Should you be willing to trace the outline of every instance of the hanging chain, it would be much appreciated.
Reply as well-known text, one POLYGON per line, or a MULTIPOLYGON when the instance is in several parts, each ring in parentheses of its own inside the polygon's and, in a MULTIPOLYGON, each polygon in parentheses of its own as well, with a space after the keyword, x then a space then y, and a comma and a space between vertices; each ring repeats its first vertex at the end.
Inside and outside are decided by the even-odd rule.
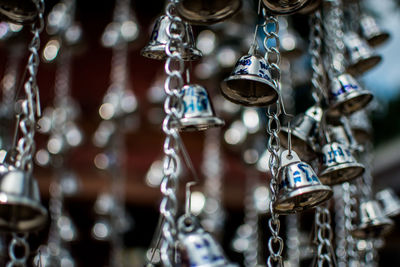
POLYGON ((335 261, 331 242, 333 237, 333 234, 331 226, 331 217, 329 209, 326 207, 326 203, 322 205, 317 207, 315 215, 315 221, 317 240, 318 247, 317 248, 317 266, 320 267, 324 266, 326 262, 330 267, 334 266, 335 261))
POLYGON ((286 229, 287 239, 287 253, 289 265, 291 267, 299 267, 300 265, 300 246, 299 225, 299 219, 297 214, 291 214, 287 216, 286 217, 286 225, 287 231, 286 229))
POLYGON ((177 124, 178 120, 182 115, 183 109, 182 101, 180 97, 180 92, 183 85, 184 62, 182 58, 184 30, 184 25, 181 19, 176 13, 175 4, 175 0, 170 0, 166 7, 166 14, 169 18, 170 22, 166 29, 168 40, 165 47, 165 53, 168 55, 165 63, 165 71, 167 75, 164 86, 166 97, 164 104, 164 109, 166 116, 163 122, 162 128, 166 136, 164 143, 164 153, 163 172, 164 176, 160 187, 163 198, 160 205, 160 213, 164 221, 162 228, 162 238, 160 251, 163 265, 167 267, 176 265, 174 261, 174 254, 177 232, 175 218, 178 210, 177 195, 179 154, 178 156, 177 129, 172 125, 177 124))
POLYGON ((7 263, 6 267, 15 267, 26 266, 27 261, 30 253, 30 250, 28 242, 26 241, 28 234, 20 234, 12 233, 12 239, 9 246, 8 251, 10 259, 11 260, 7 263))
POLYGON ((342 187, 340 186, 336 186, 334 187, 335 221, 335 232, 336 250, 335 250, 337 258, 338 263, 338 267, 346 267, 348 262, 347 255, 347 244, 345 223, 344 206, 342 187))
POLYGON ((346 242, 346 253, 345 255, 347 259, 346 262, 352 261, 358 259, 358 254, 356 250, 356 241, 351 234, 351 232, 353 229, 353 221, 357 215, 356 211, 353 210, 356 205, 356 199, 353 197, 356 192, 356 187, 347 182, 342 184, 343 199, 344 205, 344 222, 346 242))
MULTIPOLYGON (((279 215, 274 211, 273 204, 276 200, 278 188, 277 174, 280 164, 279 154, 280 144, 280 140, 278 135, 280 130, 280 122, 278 117, 280 113, 280 103, 278 100, 275 105, 267 107, 267 115, 268 119, 267 128, 268 137, 267 148, 271 155, 269 159, 269 167, 271 175, 270 187, 271 193, 271 201, 269 206, 271 217, 268 222, 270 231, 272 235, 269 239, 268 244, 269 254, 267 262, 269 267, 276 265, 274 263, 278 264, 278 266, 283 266, 282 252, 284 245, 283 239, 279 236, 280 224, 279 215)), ((280 44, 280 40, 278 35, 279 31, 279 24, 277 19, 275 16, 269 15, 265 9, 263 9, 263 14, 265 18, 263 29, 265 36, 263 44, 266 51, 266 58, 271 67, 274 85, 279 93, 280 70, 279 66, 280 60, 280 54, 279 50, 280 44), (269 40, 275 41, 275 45, 271 46, 267 45, 269 40)))

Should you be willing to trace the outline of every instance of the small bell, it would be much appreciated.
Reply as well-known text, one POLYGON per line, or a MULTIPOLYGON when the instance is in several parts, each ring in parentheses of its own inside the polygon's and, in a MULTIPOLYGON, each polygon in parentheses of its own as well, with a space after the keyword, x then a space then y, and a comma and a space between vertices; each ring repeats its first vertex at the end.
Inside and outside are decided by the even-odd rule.
POLYGON ((327 112, 331 116, 349 115, 363 108, 372 100, 373 96, 368 90, 363 89, 351 75, 347 74, 342 74, 332 80, 329 95, 329 102, 330 106, 327 112))
POLYGON ((328 185, 333 185, 345 182, 356 178, 363 174, 365 169, 363 165, 357 162, 353 156, 349 148, 344 145, 337 142, 326 143, 322 148, 322 163, 321 170, 319 176, 322 183, 328 185))
POLYGON ((38 12, 36 5, 36 1, 30 0, 20 0, 16 1, 2 0, 0 2, 0 16, 5 20, 13 23, 22 24, 29 24, 33 23, 36 19, 38 12))
POLYGON ((382 209, 376 200, 371 200, 360 203, 360 218, 359 220, 360 222, 351 233, 354 237, 362 239, 372 238, 376 238, 381 237, 387 234, 392 228, 394 224, 392 220, 388 218, 382 213, 382 209))
POLYGON ((315 207, 316 206, 329 199, 333 193, 329 186, 322 185, 311 166, 306 163, 302 162, 294 151, 285 150, 281 155, 281 167, 278 172, 279 188, 277 199, 273 205, 276 212, 282 214, 292 213, 315 207))
POLYGON ((238 265, 229 262, 225 256, 221 247, 213 238, 213 237, 202 228, 196 217, 184 215, 178 219, 178 238, 181 251, 182 267, 196 266, 197 267, 237 267, 238 265))
POLYGON ((240 58, 237 62, 234 69, 228 78, 225 79, 221 84, 221 91, 224 97, 234 103, 241 104, 247 106, 266 106, 277 101, 279 93, 272 80, 268 63, 263 57, 255 53, 255 47, 252 45, 248 54, 240 58))
POLYGON ((37 230, 44 226, 47 220, 47 212, 40 202, 40 198, 38 184, 34 178, 20 170, 14 169, 0 176, 0 230, 4 231, 21 232, 27 232, 37 230))
POLYGON ((358 143, 363 144, 367 142, 372 139, 373 133, 372 126, 367 114, 363 109, 352 114, 349 118, 349 123, 354 137, 358 143))
MULTIPOLYGON (((165 50, 166 45, 169 39, 166 31, 170 24, 170 20, 168 16, 164 15, 159 18, 155 24, 149 43, 141 50, 141 55, 148 58, 160 60, 165 60, 167 57, 165 50)), ((183 39, 183 44, 182 59, 187 61, 191 61, 201 59, 202 55, 201 51, 196 48, 195 45, 192 29, 190 24, 184 22, 185 29, 185 33, 183 39)))
POLYGON ((388 40, 390 36, 389 33, 382 31, 373 17, 365 14, 360 18, 360 28, 361 34, 366 41, 367 41, 370 46, 374 47, 378 46, 382 44, 388 40))
MULTIPOLYGON (((320 106, 311 106, 304 114, 300 114, 295 117, 291 122, 291 135, 292 145, 294 149, 299 154, 300 158, 306 160, 306 161, 314 159, 317 157, 316 150, 316 137, 318 133, 318 128, 320 124, 322 118, 323 112, 320 106)), ((281 136, 281 143, 284 147, 288 148, 288 133, 289 129, 286 127, 282 127, 280 134, 281 136)))
POLYGON ((373 49, 368 45, 369 44, 354 32, 349 32, 345 34, 343 39, 345 47, 348 60, 347 72, 353 75, 360 75, 376 66, 382 60, 381 56, 375 54, 373 49))
POLYGON ((220 127, 224 125, 224 121, 220 118, 216 117, 213 109, 212 104, 209 99, 208 94, 205 88, 199 85, 195 84, 191 84, 183 87, 181 92, 183 96, 182 96, 184 108, 183 116, 179 120, 179 125, 177 125, 180 131, 200 131, 208 129, 212 127, 220 127))
POLYGON ((241 0, 204 0, 200 1, 194 0, 183 0, 179 1, 176 7, 179 14, 183 19, 189 22, 194 25, 207 25, 214 24, 218 22, 222 21, 232 16, 240 10, 241 6, 241 0))
POLYGON ((309 4, 312 0, 262 0, 263 3, 267 10, 276 15, 286 15, 293 14, 297 12, 309 4))
POLYGON ((393 190, 389 188, 377 192, 376 195, 376 199, 382 204, 383 208, 383 212, 386 216, 391 217, 395 217, 399 215, 400 215, 400 200, 393 190))

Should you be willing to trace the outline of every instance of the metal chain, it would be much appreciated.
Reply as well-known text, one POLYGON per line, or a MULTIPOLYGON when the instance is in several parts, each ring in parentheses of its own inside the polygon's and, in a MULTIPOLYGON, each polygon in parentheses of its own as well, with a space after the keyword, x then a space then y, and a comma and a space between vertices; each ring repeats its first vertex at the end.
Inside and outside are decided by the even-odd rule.
POLYGON ((166 14, 169 18, 170 22, 166 29, 168 40, 165 47, 167 58, 165 64, 165 71, 167 75, 164 86, 166 97, 164 104, 164 109, 166 116, 163 122, 162 128, 166 136, 163 147, 165 155, 163 165, 163 171, 164 177, 161 183, 160 189, 163 196, 160 206, 160 214, 164 221, 162 228, 162 237, 160 250, 163 267, 175 266, 175 262, 174 252, 175 248, 177 231, 175 218, 178 210, 177 195, 179 154, 178 156, 177 130, 173 124, 177 125, 178 119, 181 118, 183 111, 182 101, 180 95, 181 89, 184 83, 183 77, 184 69, 184 62, 182 58, 183 44, 183 38, 185 33, 183 21, 176 13, 175 4, 175 0, 170 0, 166 7, 166 14))
POLYGON ((291 214, 287 216, 286 217, 286 221, 287 249, 287 253, 289 265, 291 267, 299 267, 300 265, 300 244, 299 225, 300 223, 298 219, 299 219, 297 214, 291 214))
POLYGON ((348 262, 347 255, 347 244, 345 222, 344 208, 343 191, 341 186, 334 186, 335 221, 335 232, 336 250, 335 250, 337 258, 338 263, 338 267, 346 267, 348 262))
POLYGON ((6 267, 17 267, 26 266, 27 261, 30 253, 30 250, 28 242, 26 240, 28 234, 20 234, 12 233, 12 237, 13 237, 8 248, 8 252, 9 254, 10 260, 7 264, 6 267))
POLYGON ((318 267, 324 266, 326 262, 330 267, 334 266, 335 258, 334 260, 335 255, 334 255, 331 242, 333 237, 333 232, 331 226, 331 217, 330 212, 325 203, 323 205, 316 207, 315 220, 317 240, 317 263, 318 267))
POLYGON ((356 249, 356 241, 351 234, 351 232, 353 229, 353 222, 357 214, 354 209, 356 205, 356 200, 354 196, 357 190, 355 186, 347 182, 342 184, 342 188, 344 205, 344 222, 346 241, 346 250, 347 262, 353 260, 357 260, 358 256, 356 249))
MULTIPOLYGON (((270 185, 271 195, 271 201, 269 206, 271 217, 268 222, 271 235, 268 242, 268 246, 269 254, 267 262, 269 267, 276 265, 283 266, 282 252, 284 245, 283 239, 279 236, 280 224, 279 215, 275 211, 273 207, 277 197, 278 185, 277 175, 280 164, 279 154, 280 144, 280 140, 278 135, 281 127, 280 122, 278 117, 281 111, 280 108, 280 103, 279 101, 274 105, 272 105, 267 108, 267 118, 268 116, 267 131, 268 135, 267 148, 271 155, 269 159, 269 168, 271 175, 270 185)), ((265 57, 270 65, 272 72, 273 82, 279 93, 280 70, 279 66, 280 60, 280 54, 279 49, 280 45, 279 32, 279 24, 277 19, 275 16, 269 15, 265 9, 263 9, 263 13, 265 20, 264 24, 262 25, 265 36, 263 44, 266 51, 265 57), (275 46, 268 46, 268 40, 275 40, 275 46)))

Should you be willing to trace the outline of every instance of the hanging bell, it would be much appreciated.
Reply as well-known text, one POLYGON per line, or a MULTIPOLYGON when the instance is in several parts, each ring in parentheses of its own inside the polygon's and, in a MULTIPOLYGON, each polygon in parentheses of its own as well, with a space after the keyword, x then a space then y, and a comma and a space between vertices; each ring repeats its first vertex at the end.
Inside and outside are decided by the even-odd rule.
POLYGON ((293 14, 297 12, 309 4, 312 0, 262 0, 263 3, 267 10, 271 13, 277 15, 286 15, 293 14))
POLYGON ((381 237, 387 234, 392 228, 394 224, 392 220, 388 218, 382 213, 382 209, 377 201, 373 200, 369 200, 361 203, 360 205, 359 220, 360 222, 351 233, 354 237, 362 239, 375 238, 381 237))
POLYGON ((220 246, 213 238, 213 237, 202 228, 196 217, 184 215, 178 219, 178 229, 179 233, 178 235, 179 245, 181 252, 182 267, 196 266, 197 267, 238 267, 238 265, 229 262, 225 256, 220 246))
POLYGON ((247 106, 266 106, 277 101, 279 93, 272 80, 268 63, 263 57, 255 53, 255 47, 252 46, 248 54, 240 58, 237 62, 230 76, 221 83, 221 91, 223 96, 234 103, 241 104, 247 106))
MULTIPOLYGON (((159 18, 155 24, 149 43, 141 51, 141 55, 148 58, 160 60, 164 60, 168 57, 165 52, 165 48, 169 38, 166 32, 171 22, 168 16, 164 15, 159 18)), ((185 33, 183 37, 183 50, 181 55, 183 60, 190 61, 201 59, 202 55, 201 51, 196 48, 195 45, 192 29, 190 24, 184 22, 185 29, 185 33)))
POLYGON ((36 19, 38 12, 36 5, 36 1, 30 0, 18 0, 14 1, 6 0, 0 0, 0 17, 7 21, 18 24, 29 24, 33 23, 36 19))
POLYGON ((381 56, 375 54, 374 50, 370 47, 366 41, 362 39, 359 35, 354 32, 349 32, 345 34, 343 39, 345 47, 348 60, 347 72, 353 75, 360 75, 371 69, 381 62, 382 58, 381 56))
MULTIPOLYGON (((316 138, 318 134, 318 130, 323 114, 323 110, 318 106, 312 106, 303 114, 298 115, 290 121, 291 127, 291 137, 292 145, 294 149, 303 160, 308 161, 316 158, 317 156, 316 152, 317 147, 316 146, 317 142, 316 138)), ((287 148, 288 146, 288 133, 289 129, 286 127, 282 127, 280 133, 281 138, 280 139, 283 146, 287 148)))
POLYGON ((277 213, 284 214, 292 213, 305 210, 316 206, 329 199, 333 193, 329 186, 322 185, 311 166, 306 163, 301 162, 297 154, 293 151, 286 150, 281 153, 281 166, 278 173, 279 188, 276 201, 273 204, 274 208, 277 213))
POLYGON ((240 10, 241 6, 241 0, 204 0, 200 1, 194 0, 182 0, 178 2, 176 7, 178 14, 185 20, 189 22, 194 25, 207 25, 214 24, 218 22, 222 21, 232 16, 240 10))
POLYGON ((390 36, 389 33, 382 31, 378 25, 375 19, 371 16, 364 14, 360 19, 360 28, 361 34, 366 41, 367 41, 370 46, 374 47, 378 46, 382 44, 388 40, 390 36))
POLYGON ((208 94, 205 88, 199 85, 195 84, 191 84, 189 85, 185 85, 181 90, 184 108, 183 116, 179 120, 179 124, 175 126, 177 126, 180 131, 200 131, 208 129, 212 127, 221 127, 225 124, 223 120, 215 116, 214 110, 211 102, 209 99, 208 94))
POLYGON ((364 166, 356 161, 348 147, 344 145, 337 142, 326 143, 322 148, 322 163, 319 176, 322 183, 328 185, 333 185, 345 182, 356 178, 363 174, 364 170, 365 170, 364 166))
POLYGON ((373 96, 368 90, 363 89, 351 75, 347 74, 342 74, 332 80, 329 95, 329 102, 330 106, 327 112, 330 116, 337 117, 341 115, 349 115, 357 111, 362 109, 372 100, 373 96))
POLYGON ((363 144, 367 142, 372 139, 373 132, 372 128, 371 123, 366 112, 363 109, 352 114, 349 118, 349 123, 354 137, 358 143, 363 144))
POLYGON ((376 199, 382 204, 383 208, 383 212, 386 216, 391 217, 395 217, 399 215, 400 215, 400 200, 393 190, 389 188, 377 192, 376 195, 376 199))
POLYGON ((47 220, 47 212, 40 202, 40 197, 38 185, 34 178, 20 170, 14 169, 0 176, 0 231, 25 232, 34 231, 43 227, 47 220))

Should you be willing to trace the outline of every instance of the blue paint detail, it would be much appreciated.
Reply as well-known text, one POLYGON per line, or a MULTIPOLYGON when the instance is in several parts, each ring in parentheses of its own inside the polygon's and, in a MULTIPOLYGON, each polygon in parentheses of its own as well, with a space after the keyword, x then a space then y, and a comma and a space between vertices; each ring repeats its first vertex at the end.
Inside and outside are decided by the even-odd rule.
POLYGON ((269 70, 268 69, 268 65, 263 63, 262 61, 259 61, 261 69, 269 70))
POLYGON ((331 92, 331 95, 335 97, 336 97, 342 94, 346 93, 350 91, 359 89, 360 88, 356 85, 350 84, 345 84, 347 85, 342 85, 342 87, 338 90, 335 92, 331 92))
POLYGON ((237 71, 234 73, 235 75, 240 74, 238 75, 243 74, 248 74, 248 69, 246 68, 242 69, 241 69, 237 71))
POLYGON ((308 169, 307 171, 308 166, 307 165, 303 163, 300 163, 296 166, 306 175, 306 179, 308 182, 312 182, 312 177, 310 175, 308 169))

